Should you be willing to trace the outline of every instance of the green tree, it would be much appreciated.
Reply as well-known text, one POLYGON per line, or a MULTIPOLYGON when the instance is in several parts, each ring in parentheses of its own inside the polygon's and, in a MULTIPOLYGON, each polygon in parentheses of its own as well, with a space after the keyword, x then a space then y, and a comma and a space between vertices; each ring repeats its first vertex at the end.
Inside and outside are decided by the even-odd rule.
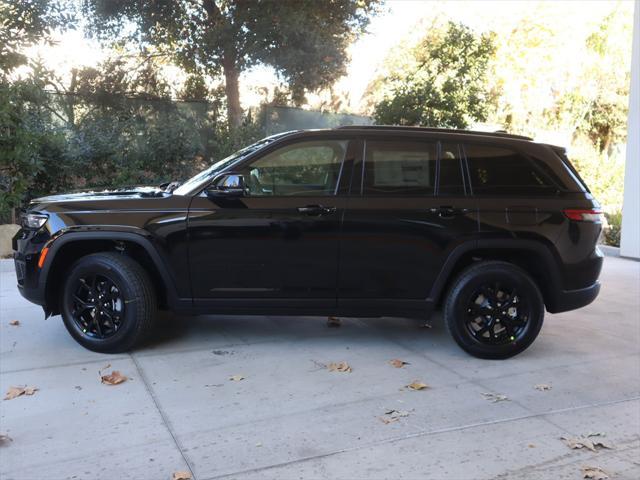
POLYGON ((377 124, 421 125, 436 127, 466 128, 471 121, 484 121, 487 117, 491 103, 491 93, 487 83, 487 67, 495 48, 492 34, 477 35, 465 25, 448 22, 446 29, 432 29, 418 44, 411 53, 410 60, 402 71, 393 73, 391 77, 382 81, 386 90, 384 97, 375 107, 374 116, 377 124))
POLYGON ((210 76, 224 75, 229 123, 233 127, 238 127, 242 121, 239 87, 240 72, 259 64, 270 66, 287 81, 298 100, 304 98, 305 89, 313 90, 330 84, 345 73, 346 49, 355 36, 363 31, 379 0, 280 0, 276 1, 236 0, 84 0, 84 12, 91 21, 91 31, 104 39, 122 39, 132 24, 137 28, 129 37, 143 44, 153 45, 159 51, 170 55, 178 65, 193 73, 203 73, 210 76))

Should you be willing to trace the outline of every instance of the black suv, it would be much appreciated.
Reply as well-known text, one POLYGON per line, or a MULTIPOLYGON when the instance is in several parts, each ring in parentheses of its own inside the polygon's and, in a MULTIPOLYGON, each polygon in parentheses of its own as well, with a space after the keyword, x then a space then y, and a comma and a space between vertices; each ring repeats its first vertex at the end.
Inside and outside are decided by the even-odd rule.
POLYGON ((601 229, 600 207, 567 159, 563 148, 533 142, 530 138, 500 133, 379 126, 289 132, 268 137, 222 160, 178 186, 67 194, 35 199, 23 216, 23 227, 13 239, 18 286, 23 296, 43 307, 47 316, 60 313, 69 332, 83 346, 99 352, 119 352, 132 348, 154 322, 158 308, 184 313, 417 317, 425 320, 436 307, 443 306, 445 322, 457 343, 470 354, 485 358, 507 358, 524 350, 533 342, 542 327, 544 310, 554 313, 579 308, 592 302, 598 294, 602 255, 596 246, 601 229))

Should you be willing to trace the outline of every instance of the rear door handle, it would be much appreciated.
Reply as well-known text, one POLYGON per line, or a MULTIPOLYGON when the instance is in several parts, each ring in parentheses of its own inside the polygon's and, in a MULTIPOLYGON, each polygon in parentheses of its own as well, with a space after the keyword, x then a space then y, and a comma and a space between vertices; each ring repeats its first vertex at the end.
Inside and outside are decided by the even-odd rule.
POLYGON ((440 217, 446 219, 453 218, 458 215, 463 215, 469 212, 469 208, 455 208, 452 206, 442 206, 430 208, 430 212, 436 214, 440 217))
POLYGON ((336 207, 327 207, 320 205, 306 205, 308 206, 298 207, 297 209, 299 213, 304 214, 310 216, 317 216, 328 215, 336 212, 336 207))

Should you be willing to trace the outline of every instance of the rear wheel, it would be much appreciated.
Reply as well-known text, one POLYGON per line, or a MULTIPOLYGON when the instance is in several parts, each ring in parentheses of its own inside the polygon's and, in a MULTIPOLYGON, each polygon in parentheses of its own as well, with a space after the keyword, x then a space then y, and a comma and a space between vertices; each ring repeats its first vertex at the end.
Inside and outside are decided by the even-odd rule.
POLYGON ((156 301, 154 289, 146 271, 132 259, 122 254, 108 252, 89 255, 81 258, 71 267, 64 286, 61 303, 63 320, 67 329, 77 342, 90 350, 106 353, 115 353, 129 350, 141 339, 150 328, 156 314, 156 301))
POLYGON ((544 305, 542 296, 535 282, 524 270, 510 263, 495 261, 488 261, 475 264, 462 271, 452 285, 445 304, 444 317, 448 328, 456 342, 467 352, 479 358, 502 359, 511 357, 521 352, 531 345, 537 336, 542 326, 544 315, 544 305))

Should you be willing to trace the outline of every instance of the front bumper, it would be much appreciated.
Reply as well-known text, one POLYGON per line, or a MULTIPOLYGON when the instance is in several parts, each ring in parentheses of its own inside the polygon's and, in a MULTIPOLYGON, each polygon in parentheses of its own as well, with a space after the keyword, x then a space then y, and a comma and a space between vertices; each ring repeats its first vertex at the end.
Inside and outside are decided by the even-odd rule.
POLYGON ((39 272, 37 268, 37 257, 31 257, 23 255, 18 252, 14 252, 14 259, 18 290, 23 297, 33 303, 43 306, 46 304, 45 297, 45 291, 43 286, 39 280, 39 272))
POLYGON ((601 285, 597 280, 594 284, 582 289, 570 290, 563 290, 558 294, 554 300, 553 305, 548 305, 547 310, 551 313, 559 313, 577 309, 588 305, 594 301, 600 292, 601 285))

